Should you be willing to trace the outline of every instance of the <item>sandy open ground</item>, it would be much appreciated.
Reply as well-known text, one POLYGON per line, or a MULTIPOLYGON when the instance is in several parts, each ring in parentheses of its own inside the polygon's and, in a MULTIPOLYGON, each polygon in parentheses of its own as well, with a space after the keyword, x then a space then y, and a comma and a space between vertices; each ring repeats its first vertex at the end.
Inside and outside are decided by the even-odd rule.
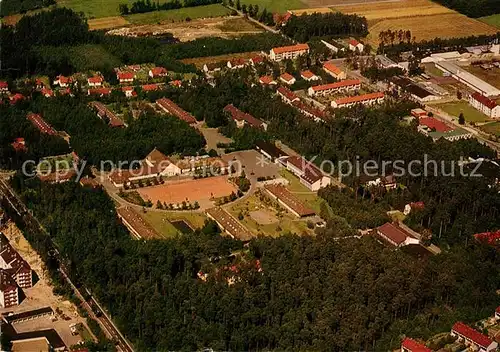
POLYGON ((126 26, 130 24, 124 17, 120 16, 114 16, 112 17, 107 17, 95 19, 92 19, 88 20, 89 28, 92 30, 110 29, 115 28, 126 26))
POLYGON ((197 200, 200 204, 208 201, 212 198, 218 198, 230 195, 233 192, 237 193, 237 188, 229 181, 227 176, 220 176, 216 177, 212 177, 196 180, 186 180, 175 183, 168 183, 163 185, 139 189, 137 190, 143 198, 151 200, 154 205, 158 201, 175 204, 181 203, 184 201, 193 203, 197 200))

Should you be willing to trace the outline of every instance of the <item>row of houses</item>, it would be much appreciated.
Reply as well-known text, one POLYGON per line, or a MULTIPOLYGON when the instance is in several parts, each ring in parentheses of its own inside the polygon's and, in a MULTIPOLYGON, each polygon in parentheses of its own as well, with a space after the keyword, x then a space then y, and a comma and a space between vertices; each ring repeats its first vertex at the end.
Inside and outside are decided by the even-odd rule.
POLYGON ((498 105, 496 101, 489 98, 480 93, 476 92, 468 96, 470 105, 484 114, 493 119, 497 119, 500 118, 500 105, 498 105))
POLYGON ((312 119, 316 122, 324 122, 327 117, 326 113, 322 110, 309 105, 304 103, 298 96, 289 89, 285 87, 278 87, 277 92, 278 96, 286 103, 293 106, 303 114, 307 117, 312 119))
POLYGON ((220 207, 214 207, 206 210, 207 217, 216 222, 220 229, 230 235, 233 238, 246 242, 250 241, 254 237, 250 231, 233 216, 225 210, 220 207))
POLYGON ((4 308, 14 306, 20 304, 20 288, 31 288, 33 285, 33 279, 32 270, 30 266, 11 245, 6 237, 3 233, 0 233, 0 305, 4 308))
POLYGON ((203 65, 203 71, 207 74, 211 74, 222 71, 224 69, 229 69, 233 70, 237 69, 241 69, 249 65, 254 66, 263 62, 264 61, 264 57, 260 55, 256 55, 249 59, 241 58, 236 58, 226 61, 222 61, 214 63, 207 63, 203 65))
POLYGON ((162 98, 156 101, 157 106, 167 113, 172 115, 186 122, 191 125, 197 123, 196 118, 192 115, 184 110, 172 101, 166 98, 162 98))
POLYGON ((275 200, 290 212, 297 217, 301 218, 315 215, 315 211, 311 209, 303 204, 303 202, 294 195, 287 190, 283 185, 277 184, 269 184, 264 186, 264 190, 271 198, 275 200))
POLYGON ((55 129, 48 123, 43 119, 41 115, 33 113, 29 113, 26 118, 42 133, 50 135, 54 135, 57 133, 55 129))
POLYGON ((341 80, 343 81, 327 84, 313 86, 308 89, 308 96, 323 96, 338 93, 343 93, 351 91, 355 91, 361 89, 361 81, 356 79, 351 80, 341 80))
POLYGON ((95 101, 89 103, 89 105, 96 113, 99 118, 104 121, 107 122, 110 127, 117 128, 121 128, 126 126, 124 122, 119 118, 116 115, 116 114, 106 107, 103 103, 95 101))
POLYGON ((379 104, 383 102, 385 98, 385 94, 382 92, 375 92, 373 93, 369 93, 356 96, 350 96, 336 99, 331 102, 331 106, 334 108, 345 108, 360 104, 369 106, 370 105, 379 104))
POLYGON ((235 107, 232 103, 223 108, 223 110, 234 122, 235 120, 237 128, 242 128, 246 125, 263 130, 267 130, 268 124, 256 118, 252 115, 244 112, 235 107))

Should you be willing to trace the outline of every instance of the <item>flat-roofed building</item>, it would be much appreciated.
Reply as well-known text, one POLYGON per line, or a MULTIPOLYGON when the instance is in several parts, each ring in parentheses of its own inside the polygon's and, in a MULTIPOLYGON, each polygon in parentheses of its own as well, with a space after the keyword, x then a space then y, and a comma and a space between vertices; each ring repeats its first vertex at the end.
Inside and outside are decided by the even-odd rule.
POLYGON ((268 185, 264 186, 265 191, 274 199, 280 204, 297 217, 301 218, 315 215, 315 211, 311 209, 303 204, 301 200, 287 190, 283 185, 273 184, 268 185))
POLYGON ((246 242, 251 240, 254 237, 246 227, 239 222, 236 218, 220 207, 215 207, 207 210, 206 211, 207 216, 218 224, 219 227, 233 238, 246 242))
POLYGON ((442 71, 447 73, 460 82, 463 83, 477 92, 487 97, 496 96, 500 95, 500 90, 481 79, 452 62, 445 61, 441 61, 436 63, 436 67, 442 71))

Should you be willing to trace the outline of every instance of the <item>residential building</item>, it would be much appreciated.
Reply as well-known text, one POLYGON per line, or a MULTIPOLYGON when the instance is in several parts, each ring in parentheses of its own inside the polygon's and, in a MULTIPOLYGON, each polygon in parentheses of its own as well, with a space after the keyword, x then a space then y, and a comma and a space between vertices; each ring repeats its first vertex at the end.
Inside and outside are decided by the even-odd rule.
POLYGON ((50 135, 55 135, 56 133, 55 129, 49 124, 38 114, 31 113, 27 115, 27 119, 42 133, 50 135))
POLYGON ((54 94, 53 90, 49 89, 44 87, 44 88, 41 89, 41 93, 45 98, 49 98, 54 96, 54 94))
POLYGON ((421 242, 416 238, 408 231, 399 226, 398 224, 386 223, 376 229, 376 232, 379 237, 386 242, 398 248, 401 247, 412 244, 418 244, 421 242))
POLYGON ((32 310, 20 312, 21 313, 16 313, 5 315, 2 318, 4 322, 11 325, 25 322, 45 317, 54 317, 54 312, 51 307, 47 306, 48 307, 44 307, 32 310))
POLYGON ((446 61, 436 62, 436 67, 442 71, 451 75, 455 79, 471 88, 477 92, 487 97, 496 96, 500 95, 500 90, 481 79, 471 73, 468 72, 454 63, 446 61))
POLYGON ((306 70, 301 72, 301 78, 307 81, 313 81, 320 80, 320 77, 316 75, 312 72, 310 70, 306 70))
POLYGON ((329 49, 333 52, 336 53, 338 53, 339 49, 340 49, 339 46, 336 46, 324 40, 321 40, 322 43, 329 49))
POLYGON ((441 98, 433 94, 426 89, 416 84, 409 79, 405 77, 398 76, 396 77, 390 77, 389 81, 392 87, 396 87, 399 93, 405 92, 409 94, 412 99, 422 104, 431 101, 436 100, 441 98))
POLYGON ((306 186, 309 190, 313 191, 317 191, 321 188, 325 187, 331 184, 331 180, 330 177, 324 175, 322 171, 316 166, 312 163, 305 160, 304 158, 296 156, 291 156, 286 159, 286 168, 299 178, 300 182, 306 186))
POLYGON ((357 90, 361 88, 361 80, 344 80, 339 82, 309 87, 308 92, 309 96, 313 96, 318 95, 322 96, 329 95, 335 93, 353 91, 357 90))
POLYGON ((256 65, 264 62, 264 58, 261 56, 257 56, 253 57, 249 59, 249 63, 253 66, 255 66, 256 65))
POLYGON ((263 85, 276 85, 277 83, 278 82, 274 81, 272 77, 268 76, 263 76, 259 78, 259 83, 263 85))
POLYGON ((326 113, 322 110, 307 104, 299 100, 293 102, 292 105, 296 108, 304 115, 312 119, 316 122, 325 122, 326 118, 326 113))
POLYGON ((245 67, 247 63, 247 61, 243 58, 234 58, 236 59, 229 60, 227 63, 227 67, 230 69, 241 69, 245 67))
POLYGON ((472 348, 476 351, 483 352, 488 352, 497 351, 498 343, 492 340, 487 336, 482 334, 476 330, 461 322, 456 322, 453 326, 450 334, 466 344, 468 346, 472 348))
POLYGON ((168 71, 163 67, 155 67, 151 69, 150 69, 148 73, 149 77, 154 78, 166 77, 168 75, 168 71))
POLYGON ((350 40, 348 44, 349 44, 349 50, 354 51, 358 50, 361 54, 364 50, 364 45, 356 40, 355 39, 351 39, 353 40, 350 40))
POLYGON ((213 73, 218 72, 222 70, 223 64, 221 63, 207 63, 209 64, 204 64, 203 69, 204 72, 207 73, 213 73))
POLYGON ((495 313, 495 318, 496 320, 500 320, 500 306, 496 308, 495 313))
POLYGON ((156 103, 158 107, 159 107, 167 113, 171 114, 191 125, 196 123, 197 122, 196 118, 189 113, 184 110, 176 104, 169 99, 165 98, 162 98, 158 100, 157 99, 156 103))
POLYGON ((20 93, 16 93, 10 96, 9 97, 10 104, 13 105, 17 104, 19 102, 23 101, 25 98, 25 96, 20 93))
POLYGON ((288 157, 289 155, 277 147, 274 143, 262 141, 257 141, 256 144, 256 150, 258 151, 267 158, 271 160, 272 162, 277 163, 280 161, 278 160, 288 157))
POLYGON ((5 93, 9 92, 9 87, 7 82, 5 81, 0 81, 0 93, 5 93))
POLYGON ((300 98, 292 92, 292 91, 285 87, 279 87, 277 90, 277 94, 288 104, 292 104, 293 102, 301 100, 300 99, 300 98))
POLYGON ((270 59, 274 61, 281 61, 287 59, 294 59, 302 55, 308 54, 310 50, 308 44, 297 44, 291 46, 279 47, 271 49, 270 54, 270 59))
POLYGON ((119 118, 117 117, 115 113, 108 109, 103 103, 95 101, 89 103, 89 105, 96 113, 99 118, 105 122, 107 122, 110 127, 117 128, 125 127, 125 123, 119 118))
POLYGON ((416 108, 411 110, 411 115, 419 119, 424 117, 428 117, 428 113, 427 111, 420 108, 416 108))
POLYGON ((294 77, 290 74, 285 72, 280 76, 280 80, 284 83, 288 85, 293 85, 296 81, 295 77, 294 77))
POLYGON ((421 210, 425 208, 425 203, 421 201, 417 202, 413 202, 406 204, 403 212, 406 216, 410 214, 412 210, 421 210))
POLYGON ((500 118, 500 105, 497 104, 495 100, 492 100, 485 96, 477 92, 475 92, 469 96, 469 103, 475 108, 489 117, 495 119, 500 118))
POLYGON ((143 92, 147 92, 159 90, 160 89, 160 85, 156 84, 146 84, 141 86, 143 92))
POLYGON ((216 208, 211 208, 206 211, 207 216, 211 219, 215 221, 221 229, 228 234, 233 238, 246 242, 250 241, 254 237, 248 229, 243 225, 234 217, 226 211, 220 207, 214 207, 216 208))
POLYGON ((223 109, 226 114, 227 112, 234 121, 235 121, 238 128, 242 128, 246 125, 256 128, 261 128, 259 129, 267 130, 267 124, 251 115, 252 114, 245 113, 238 109, 233 104, 229 104, 223 109))
POLYGON ((218 157, 186 157, 178 162, 176 165, 180 170, 180 173, 184 175, 187 174, 193 175, 206 174, 210 174, 223 175, 229 173, 232 163, 227 163, 222 159, 218 157))
POLYGON ((7 271, 3 269, 0 269, 0 305, 2 308, 6 308, 18 305, 20 303, 19 296, 19 288, 15 281, 7 271))
POLYGON ((120 84, 125 83, 131 83, 133 82, 135 78, 135 74, 132 72, 118 72, 117 74, 117 78, 120 84))
POLYGON ((346 72, 342 70, 338 67, 332 63, 328 62, 327 62, 323 64, 323 70, 327 73, 333 77, 338 80, 342 80, 347 78, 346 72))
POLYGON ((182 87, 182 81, 180 80, 174 80, 169 83, 170 85, 178 88, 182 87))
POLYGON ((401 352, 432 352, 432 350, 427 347, 423 344, 416 341, 410 338, 406 338, 402 341, 401 348, 401 352))
POLYGON ((19 287, 24 288, 29 288, 33 286, 32 271, 29 265, 10 244, 8 240, 3 233, 0 233, 0 268, 4 269, 15 281, 19 287))
POLYGON ((117 216, 127 228, 134 238, 139 240, 144 239, 149 239, 160 238, 160 237, 154 228, 139 215, 133 208, 129 207, 121 207, 117 209, 117 216))
POLYGON ((384 100, 384 92, 377 92, 375 93, 370 93, 362 95, 340 98, 332 101, 330 105, 334 108, 341 108, 348 107, 359 104, 366 105, 381 104, 384 100))
POLYGON ((123 87, 122 88, 122 92, 124 93, 126 97, 130 98, 138 95, 137 94, 135 91, 133 86, 125 86, 123 87))
POLYGON ((301 218, 315 215, 314 211, 306 206, 294 195, 287 190, 283 185, 273 184, 269 184, 264 186, 264 190, 275 200, 285 208, 293 214, 299 218, 301 218))
POLYGON ((57 76, 53 83, 54 85, 58 85, 62 88, 66 88, 67 87, 72 83, 72 79, 68 77, 62 76, 64 75, 60 75, 58 76, 57 76))
MULTIPOLYGON (((24 138, 16 138, 12 144, 11 145, 17 153, 18 152, 26 152, 27 150, 26 144, 24 138)), ((1 221, 0 224, 1 226, 1 221)))
POLYGON ((87 82, 88 86, 93 87, 101 87, 103 82, 103 78, 101 76, 97 75, 96 76, 90 77, 87 80, 87 82))

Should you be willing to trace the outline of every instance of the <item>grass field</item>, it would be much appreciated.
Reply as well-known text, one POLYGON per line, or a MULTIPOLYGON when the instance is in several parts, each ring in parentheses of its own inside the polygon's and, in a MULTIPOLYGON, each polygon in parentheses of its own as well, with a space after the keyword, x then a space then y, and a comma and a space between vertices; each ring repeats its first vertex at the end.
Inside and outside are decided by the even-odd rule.
POLYGON ((80 72, 92 70, 96 70, 98 71, 121 66, 120 60, 99 45, 87 44, 85 45, 75 46, 70 49, 69 58, 72 65, 80 72))
POLYGON ((188 18, 193 19, 199 18, 218 17, 229 15, 231 11, 225 7, 219 4, 213 4, 211 5, 194 7, 171 10, 163 11, 158 11, 141 14, 136 14, 125 16, 126 20, 133 24, 151 24, 165 22, 180 21, 184 21, 188 18))
POLYGON ((384 2, 376 2, 364 4, 340 4, 333 6, 335 9, 348 14, 358 14, 364 16, 368 19, 370 33, 366 40, 373 46, 378 46, 379 42, 378 37, 380 32, 388 30, 410 30, 417 41, 434 39, 436 37, 446 38, 485 34, 495 34, 497 29, 484 22, 469 18, 445 7, 427 0, 400 0, 402 1, 384 2))
POLYGON ((171 238, 179 235, 178 230, 171 224, 166 215, 162 212, 155 212, 149 211, 145 213, 141 213, 141 216, 159 233, 166 238, 171 238))
MULTIPOLYGON (((118 9, 120 4, 127 4, 131 6, 135 0, 57 0, 57 4, 60 6, 67 7, 77 12, 83 12, 88 19, 97 18, 115 16, 120 16, 119 9, 118 9)), ((171 0, 159 0, 160 4, 161 3, 169 2, 171 0)))
POLYGON ((492 123, 485 124, 481 126, 480 125, 480 129, 487 133, 493 134, 499 137, 500 137, 500 122, 490 122, 492 123))
POLYGON ((287 10, 307 8, 311 6, 309 6, 306 1, 303 2, 299 0, 241 0, 241 4, 251 5, 258 5, 260 10, 263 10, 265 7, 268 11, 280 13, 285 13, 287 10))
POLYGON ((500 14, 496 14, 494 15, 488 16, 480 18, 479 19, 479 20, 492 26, 496 27, 500 29, 500 14))
POLYGON ((111 17, 106 17, 95 19, 88 20, 89 28, 92 30, 110 29, 114 28, 121 27, 128 25, 129 23, 124 17, 120 16, 113 16, 111 17))
POLYGON ((449 103, 437 105, 436 106, 444 111, 449 114, 458 117, 462 111, 466 121, 471 122, 483 122, 488 121, 488 117, 477 110, 471 106, 465 101, 461 101, 454 103, 449 103))

